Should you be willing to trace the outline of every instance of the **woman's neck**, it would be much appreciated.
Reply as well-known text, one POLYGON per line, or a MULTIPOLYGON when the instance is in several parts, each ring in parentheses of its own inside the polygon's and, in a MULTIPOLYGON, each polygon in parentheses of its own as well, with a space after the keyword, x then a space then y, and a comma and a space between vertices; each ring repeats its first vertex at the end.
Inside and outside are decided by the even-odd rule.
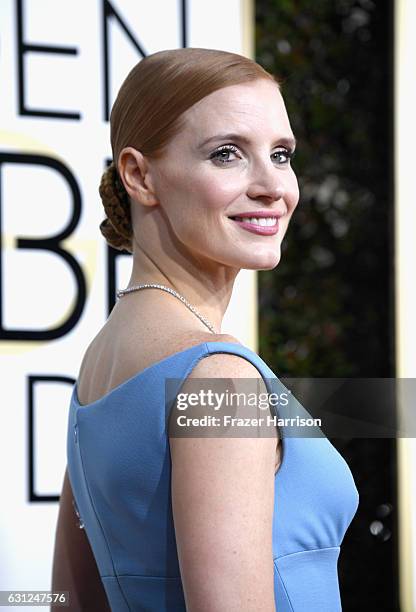
POLYGON ((211 322, 216 330, 220 330, 223 318, 231 298, 234 282, 239 270, 233 271, 224 266, 218 266, 215 271, 206 269, 188 264, 186 268, 182 267, 172 260, 156 261, 141 251, 133 253, 133 267, 128 287, 145 283, 157 283, 170 287, 181 295, 204 316, 211 322))

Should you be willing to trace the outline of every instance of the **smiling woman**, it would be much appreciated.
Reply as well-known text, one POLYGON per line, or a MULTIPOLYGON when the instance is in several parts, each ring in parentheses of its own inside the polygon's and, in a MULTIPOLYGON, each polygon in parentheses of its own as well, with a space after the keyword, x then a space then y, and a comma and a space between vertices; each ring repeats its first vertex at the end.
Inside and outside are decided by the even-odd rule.
MULTIPOLYGON (((129 196, 144 205, 131 207, 133 227, 137 227, 137 242, 149 252, 163 250, 166 261, 184 256, 178 252, 178 244, 205 259, 212 260, 229 269, 273 269, 279 262, 281 244, 290 219, 299 199, 297 180, 289 160, 293 153, 294 139, 278 84, 270 79, 258 78, 253 81, 223 87, 209 94, 191 106, 181 117, 182 129, 164 145, 163 152, 145 154, 132 146, 123 147, 118 154, 118 168, 125 181, 129 196), (258 235, 256 250, 247 247, 253 241, 253 234, 258 235), (265 229, 259 218, 271 219, 265 229), (227 127, 232 129, 232 133, 223 135, 227 127), (263 236, 271 236, 267 242, 263 236)), ((132 275, 142 278, 142 264, 132 275)), ((192 265, 192 258, 187 258, 187 269, 192 265)), ((192 275, 200 271, 189 269, 192 275)), ((232 271, 229 284, 235 275, 232 271)))
MULTIPOLYGON (((291 162, 295 141, 277 80, 252 60, 224 51, 187 48, 160 52, 144 58, 129 74, 121 88, 111 114, 112 163, 102 177, 100 192, 107 215, 100 228, 110 245, 133 253, 133 267, 128 288, 120 292, 110 317, 86 351, 70 402, 67 440, 68 472, 65 476, 57 528, 52 589, 69 590, 76 609, 173 611, 214 612, 335 612, 341 609, 337 572, 337 561, 343 536, 357 508, 358 494, 347 463, 323 435, 290 437, 287 427, 273 426, 248 436, 246 422, 259 424, 257 417, 280 416, 275 404, 260 411, 247 403, 245 417, 226 419, 226 435, 175 435, 173 406, 181 391, 199 392, 208 383, 214 390, 220 381, 230 381, 232 391, 244 382, 247 395, 261 398, 283 385, 262 359, 235 338, 221 333, 221 323, 240 269, 266 270, 275 268, 280 261, 281 245, 300 195, 291 162), (84 529, 74 537, 78 520, 84 529), (82 572, 74 560, 82 555, 82 572)), ((192 408, 205 414, 203 402, 192 408)), ((208 411, 205 423, 215 424, 208 411)))

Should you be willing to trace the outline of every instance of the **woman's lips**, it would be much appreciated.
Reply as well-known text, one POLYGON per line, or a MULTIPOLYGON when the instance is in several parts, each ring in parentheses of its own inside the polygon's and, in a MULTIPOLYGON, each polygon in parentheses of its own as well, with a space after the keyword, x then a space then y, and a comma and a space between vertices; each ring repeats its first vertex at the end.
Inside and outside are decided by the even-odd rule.
POLYGON ((241 227, 241 228, 256 234, 265 235, 274 235, 278 232, 279 228, 279 221, 276 217, 275 225, 268 226, 264 226, 257 224, 252 223, 249 221, 238 220, 231 218, 229 219, 241 227))

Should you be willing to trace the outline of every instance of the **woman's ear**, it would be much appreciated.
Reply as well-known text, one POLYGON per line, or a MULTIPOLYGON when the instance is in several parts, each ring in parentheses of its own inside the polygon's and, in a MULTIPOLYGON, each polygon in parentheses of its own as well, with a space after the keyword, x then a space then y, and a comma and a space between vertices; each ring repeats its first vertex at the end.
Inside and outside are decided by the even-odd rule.
POLYGON ((119 153, 118 164, 118 172, 121 180, 130 198, 146 206, 153 206, 159 203, 154 190, 153 183, 150 176, 148 162, 141 152, 131 147, 126 147, 119 153))

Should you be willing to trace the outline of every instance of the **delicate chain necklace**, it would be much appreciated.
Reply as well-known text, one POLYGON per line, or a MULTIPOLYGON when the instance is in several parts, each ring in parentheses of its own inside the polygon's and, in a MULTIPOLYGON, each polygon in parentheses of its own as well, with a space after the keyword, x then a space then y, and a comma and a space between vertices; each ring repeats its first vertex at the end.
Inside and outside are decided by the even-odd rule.
POLYGON ((119 290, 117 293, 117 297, 119 298, 128 293, 138 290, 149 288, 155 288, 163 290, 169 292, 183 302, 188 309, 193 312, 210 331, 215 334, 214 326, 202 315, 198 312, 196 308, 189 303, 183 296, 174 290, 166 286, 160 284, 152 283, 148 283, 144 284, 139 284, 123 290, 119 290))

